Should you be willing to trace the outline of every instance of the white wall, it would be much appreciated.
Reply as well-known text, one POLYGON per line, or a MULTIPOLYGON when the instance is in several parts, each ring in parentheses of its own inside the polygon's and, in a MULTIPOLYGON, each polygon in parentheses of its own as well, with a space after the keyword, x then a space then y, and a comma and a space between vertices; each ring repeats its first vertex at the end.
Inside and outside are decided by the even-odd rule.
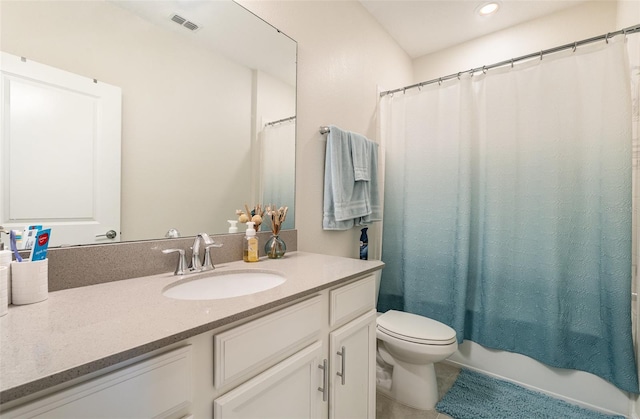
MULTIPOLYGON (((358 257, 359 229, 355 228, 346 232, 322 231, 322 222, 324 159, 326 141, 318 132, 320 126, 334 124, 348 130, 360 132, 376 140, 376 107, 378 102, 377 87, 390 88, 411 82, 411 60, 358 2, 352 1, 270 1, 239 0, 241 4, 269 22, 298 42, 296 181, 296 226, 298 230, 298 246, 299 250, 351 257, 358 257)), ((370 246, 380 237, 370 237, 370 246)))
POLYGON ((592 1, 564 10, 560 12, 481 37, 454 47, 418 58, 414 60, 414 82, 420 82, 495 63, 588 38, 617 30, 617 9, 615 1, 592 1))

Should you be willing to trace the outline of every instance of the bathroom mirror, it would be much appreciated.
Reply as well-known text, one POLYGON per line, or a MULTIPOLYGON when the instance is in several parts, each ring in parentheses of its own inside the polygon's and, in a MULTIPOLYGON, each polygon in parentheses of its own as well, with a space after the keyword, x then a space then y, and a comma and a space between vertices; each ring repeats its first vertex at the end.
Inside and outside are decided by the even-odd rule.
MULTIPOLYGON (((106 228, 118 231, 117 238, 93 237, 75 242, 55 240, 56 224, 49 219, 0 220, 0 225, 39 224, 52 227, 52 245, 69 245, 103 243, 163 238, 170 229, 177 229, 183 237, 204 231, 213 234, 227 233, 230 219, 237 219, 236 210, 257 204, 273 204, 290 207, 285 228, 294 227, 296 42, 234 2, 225 0, 125 1, 98 0, 76 1, 0 1, 0 51, 120 88, 122 93, 120 226, 106 228)), ((33 149, 33 156, 47 158, 33 149)))

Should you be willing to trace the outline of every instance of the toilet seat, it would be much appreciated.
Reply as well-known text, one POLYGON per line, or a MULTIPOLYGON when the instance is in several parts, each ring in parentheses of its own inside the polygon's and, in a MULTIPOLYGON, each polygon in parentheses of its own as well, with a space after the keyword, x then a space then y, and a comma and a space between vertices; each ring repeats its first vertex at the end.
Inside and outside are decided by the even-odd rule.
POLYGON ((456 342, 456 332, 450 327, 438 321, 419 315, 394 310, 390 310, 377 318, 377 329, 380 332, 401 340, 418 344, 427 345, 449 345, 456 342))

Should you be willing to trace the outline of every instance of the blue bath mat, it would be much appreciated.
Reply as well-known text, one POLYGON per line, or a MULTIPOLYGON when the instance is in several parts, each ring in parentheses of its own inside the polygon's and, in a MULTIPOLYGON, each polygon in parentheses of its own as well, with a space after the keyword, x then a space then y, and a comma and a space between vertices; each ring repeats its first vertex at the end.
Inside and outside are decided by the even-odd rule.
POLYGON ((436 410, 450 416, 455 419, 598 419, 625 418, 618 415, 611 416, 577 406, 525 388, 509 382, 496 379, 473 371, 463 369, 451 388, 436 406, 436 410))

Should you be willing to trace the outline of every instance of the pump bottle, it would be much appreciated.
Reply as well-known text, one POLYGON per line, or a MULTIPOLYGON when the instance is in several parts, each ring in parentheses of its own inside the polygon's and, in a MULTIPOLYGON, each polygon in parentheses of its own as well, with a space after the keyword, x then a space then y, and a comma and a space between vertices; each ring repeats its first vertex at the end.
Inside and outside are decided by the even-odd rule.
POLYGON ((256 262, 259 260, 258 255, 258 238, 256 237, 256 233, 253 222, 247 222, 247 228, 244 242, 243 247, 243 260, 246 262, 256 262))
POLYGON ((236 220, 227 220, 227 221, 230 225, 228 232, 232 234, 238 232, 237 222, 239 222, 236 220))
POLYGON ((367 232, 368 228, 366 227, 362 229, 361 228, 360 245, 360 259, 363 260, 368 260, 368 239, 367 232))

